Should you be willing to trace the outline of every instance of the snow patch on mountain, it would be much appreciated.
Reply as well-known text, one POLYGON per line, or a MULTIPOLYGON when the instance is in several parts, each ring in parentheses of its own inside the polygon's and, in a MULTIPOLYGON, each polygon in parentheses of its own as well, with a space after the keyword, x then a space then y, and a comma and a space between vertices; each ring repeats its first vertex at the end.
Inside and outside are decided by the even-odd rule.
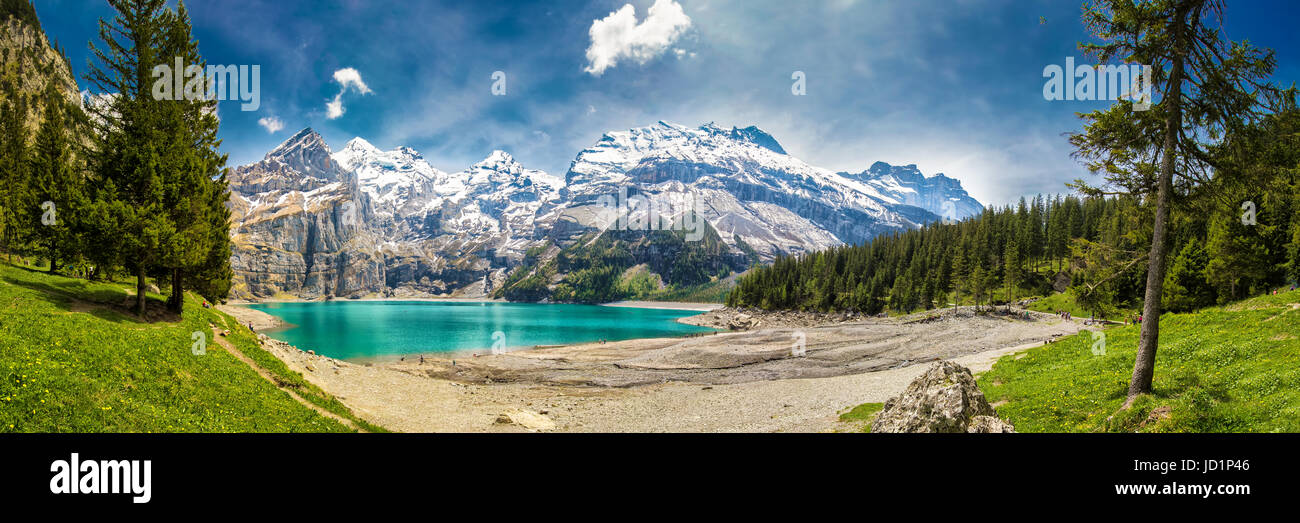
POLYGON ((789 154, 772 136, 756 127, 724 128, 711 123, 693 128, 659 121, 656 125, 608 133, 576 156, 563 178, 525 167, 507 152, 498 150, 460 172, 448 173, 435 168, 417 151, 405 146, 384 151, 359 136, 334 153, 318 134, 306 128, 276 147, 260 162, 234 169, 230 175, 237 273, 250 295, 263 296, 284 292, 305 296, 411 293, 442 294, 473 288, 482 293, 522 260, 525 250, 549 242, 566 246, 587 232, 604 230, 611 223, 605 196, 692 194, 699 206, 691 211, 705 219, 733 252, 757 256, 761 260, 867 241, 881 233, 915 227, 942 217, 958 219, 976 214, 984 208, 961 188, 960 182, 942 175, 924 176, 913 165, 896 167, 879 161, 861 174, 838 173, 809 164, 789 154))

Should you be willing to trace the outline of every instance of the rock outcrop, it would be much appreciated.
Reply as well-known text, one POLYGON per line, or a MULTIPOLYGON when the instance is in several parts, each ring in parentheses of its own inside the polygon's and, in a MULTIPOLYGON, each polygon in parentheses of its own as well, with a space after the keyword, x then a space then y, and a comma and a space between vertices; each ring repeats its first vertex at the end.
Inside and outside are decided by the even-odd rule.
POLYGON ((887 401, 883 409, 876 417, 871 426, 872 433, 1009 433, 1016 432, 1011 424, 998 418, 994 410, 984 397, 969 369, 949 361, 940 361, 931 366, 924 374, 912 382, 902 394, 887 401))

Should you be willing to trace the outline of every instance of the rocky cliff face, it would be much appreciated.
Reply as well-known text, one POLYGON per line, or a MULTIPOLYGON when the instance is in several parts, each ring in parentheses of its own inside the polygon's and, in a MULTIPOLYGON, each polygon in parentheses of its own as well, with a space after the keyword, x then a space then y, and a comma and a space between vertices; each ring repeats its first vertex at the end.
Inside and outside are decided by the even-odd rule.
MULTIPOLYGON (((76 81, 66 57, 50 45, 46 36, 39 27, 7 13, 0 13, 0 80, 16 87, 18 93, 26 99, 27 117, 27 126, 30 135, 34 136, 43 118, 43 102, 40 95, 50 83, 55 85, 66 98, 68 102, 81 107, 81 98, 76 81)), ((0 101, 5 101, 3 96, 0 92, 0 101)))
POLYGON ((236 275, 235 298, 268 297, 286 294, 307 298, 367 295, 383 289, 386 283, 384 259, 377 248, 378 238, 368 225, 369 201, 361 196, 354 172, 341 169, 333 159, 329 147, 317 133, 308 129, 296 134, 271 152, 260 162, 233 170, 229 176, 234 224, 232 234, 235 246, 232 256, 232 268, 236 275))
POLYGON ((538 238, 535 216, 554 204, 559 182, 539 171, 525 169, 509 155, 499 151, 461 173, 447 174, 433 168, 416 152, 406 147, 384 152, 357 138, 335 154, 316 132, 305 128, 272 151, 260 162, 235 169, 231 174, 234 253, 231 264, 236 276, 235 298, 290 296, 306 298, 384 296, 483 295, 538 238))
POLYGON ((579 153, 562 179, 525 167, 501 150, 463 171, 448 174, 432 167, 417 151, 403 147, 384 152, 358 137, 335 154, 316 132, 305 128, 256 163, 231 172, 236 298, 290 295, 307 298, 372 296, 483 295, 502 283, 509 270, 520 265, 529 249, 547 245, 563 247, 615 225, 617 217, 700 217, 720 242, 719 253, 729 263, 742 259, 772 260, 778 255, 804 253, 869 240, 880 233, 914 227, 941 217, 965 218, 983 209, 960 188, 960 183, 943 175, 927 178, 915 170, 879 164, 860 175, 846 175, 811 166, 787 154, 774 138, 755 127, 726 129, 710 124, 693 129, 663 122, 653 126, 606 134, 593 146, 579 153), (649 210, 630 200, 640 197, 658 201, 671 196, 689 196, 686 210, 649 210))

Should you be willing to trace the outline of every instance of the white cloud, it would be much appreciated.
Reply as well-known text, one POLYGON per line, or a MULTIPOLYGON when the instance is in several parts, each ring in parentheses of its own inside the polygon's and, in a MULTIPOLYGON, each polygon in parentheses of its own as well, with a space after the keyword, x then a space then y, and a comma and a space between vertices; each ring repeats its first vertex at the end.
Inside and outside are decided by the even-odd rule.
POLYGON ((258 124, 266 129, 268 133, 274 134, 284 128, 284 123, 276 117, 272 116, 268 117, 264 117, 258 120, 258 124))
POLYGON ((617 65, 620 60, 627 59, 643 64, 663 54, 691 25, 691 20, 684 12, 680 4, 673 0, 657 0, 649 9, 646 19, 638 25, 634 6, 628 3, 603 19, 594 20, 589 32, 592 41, 586 52, 588 66, 583 70, 595 76, 601 76, 604 71, 617 65))
POLYGON ((327 118, 332 120, 341 117, 345 112, 342 100, 343 95, 350 89, 362 94, 373 94, 373 92, 363 81, 360 74, 356 69, 350 67, 337 70, 332 74, 335 81, 340 84, 340 90, 333 100, 326 104, 327 112, 327 118))
POLYGON ((371 94, 372 92, 364 82, 356 69, 350 67, 334 71, 333 76, 334 80, 340 84, 345 89, 349 87, 353 87, 363 94, 371 94))

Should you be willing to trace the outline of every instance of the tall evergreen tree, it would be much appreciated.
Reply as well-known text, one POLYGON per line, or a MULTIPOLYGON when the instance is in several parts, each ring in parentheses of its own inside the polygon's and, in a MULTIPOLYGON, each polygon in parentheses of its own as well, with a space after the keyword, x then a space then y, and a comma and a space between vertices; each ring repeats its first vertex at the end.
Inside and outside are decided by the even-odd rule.
POLYGON ((1023 279, 1023 270, 1021 264, 1019 243, 1012 241, 1007 243, 1004 259, 1004 284, 1006 288, 1007 298, 1008 305, 1015 300, 1018 291, 1023 279))
POLYGON ((1207 279, 1207 267, 1209 259, 1199 241, 1193 240, 1187 242, 1174 259, 1166 277, 1163 302, 1167 310, 1175 312, 1186 312, 1213 304, 1215 294, 1207 279))
MULTIPOLYGON (((221 141, 217 139, 218 121, 215 115, 216 101, 209 96, 213 79, 200 76, 188 80, 187 97, 162 103, 158 116, 166 127, 167 143, 164 155, 170 168, 163 170, 163 203, 172 227, 171 235, 164 239, 159 263, 171 277, 171 291, 167 304, 170 311, 182 313, 187 274, 201 270, 216 271, 207 275, 196 275, 194 279, 217 277, 229 271, 213 264, 212 252, 224 253, 229 259, 228 235, 214 232, 228 231, 228 213, 213 212, 216 205, 224 207, 227 193, 222 171, 227 157, 218 151, 221 141)), ((174 12, 165 12, 163 19, 166 34, 163 55, 180 58, 181 62, 201 69, 206 66, 192 37, 190 20, 184 2, 180 2, 174 12)), ((222 287, 218 281, 209 281, 205 286, 210 291, 222 287)))
POLYGON ((49 84, 44 93, 44 117, 37 135, 32 156, 31 179, 24 208, 28 210, 25 230, 29 230, 36 247, 50 262, 49 273, 58 272, 60 262, 77 253, 74 221, 77 217, 77 208, 81 202, 81 172, 74 165, 69 133, 70 129, 69 106, 56 86, 49 84))
POLYGON ((108 95, 107 102, 91 104, 92 120, 96 125, 92 168, 96 190, 88 211, 98 228, 92 234, 102 248, 96 249, 96 261, 105 265, 123 263, 136 275, 136 315, 144 316, 146 309, 146 273, 161 260, 163 242, 175 232, 165 201, 166 148, 168 127, 158 123, 165 102, 152 97, 153 71, 156 65, 169 65, 160 51, 167 46, 165 0, 107 0, 117 13, 112 20, 99 20, 100 46, 91 46, 93 58, 86 79, 98 92, 108 95))
MULTIPOLYGON (((1185 195, 1190 188, 1207 182, 1212 166, 1209 144, 1260 116, 1263 108, 1258 92, 1270 90, 1263 81, 1275 67, 1274 53, 1253 48, 1249 43, 1225 41, 1222 36, 1223 4, 1220 0, 1155 0, 1143 3, 1126 0, 1098 0, 1085 6, 1084 24, 1101 43, 1080 44, 1101 63, 1121 62, 1152 65, 1151 84, 1159 96, 1148 111, 1134 111, 1132 101, 1114 104, 1111 108, 1082 115, 1086 123, 1084 131, 1070 136, 1078 155, 1088 161, 1090 170, 1106 173, 1106 182, 1130 193, 1154 197, 1155 216, 1152 240, 1147 260, 1148 266, 1141 336, 1125 408, 1139 395, 1151 392, 1157 348, 1170 219, 1177 191, 1185 195)), ((1101 192, 1079 181, 1083 190, 1101 192)))
POLYGON ((0 238, 3 242, 3 247, 10 260, 20 240, 21 222, 25 214, 32 210, 23 208, 28 200, 30 162, 28 158, 27 131, 25 115, 27 111, 22 97, 14 84, 8 81, 3 81, 0 86, 4 91, 4 100, 0 102, 0 238))

